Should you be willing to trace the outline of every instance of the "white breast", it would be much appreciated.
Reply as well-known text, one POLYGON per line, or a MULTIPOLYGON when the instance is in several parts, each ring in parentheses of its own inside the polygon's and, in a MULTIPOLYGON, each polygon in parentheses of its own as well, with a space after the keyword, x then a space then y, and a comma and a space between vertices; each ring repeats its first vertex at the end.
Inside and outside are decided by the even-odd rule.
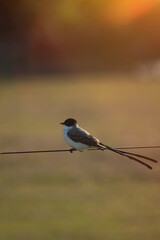
POLYGON ((75 142, 70 139, 67 134, 68 132, 72 127, 64 126, 63 133, 64 138, 68 145, 69 145, 73 148, 78 149, 76 150, 82 151, 86 150, 88 147, 89 149, 88 145, 82 144, 84 143, 75 142))

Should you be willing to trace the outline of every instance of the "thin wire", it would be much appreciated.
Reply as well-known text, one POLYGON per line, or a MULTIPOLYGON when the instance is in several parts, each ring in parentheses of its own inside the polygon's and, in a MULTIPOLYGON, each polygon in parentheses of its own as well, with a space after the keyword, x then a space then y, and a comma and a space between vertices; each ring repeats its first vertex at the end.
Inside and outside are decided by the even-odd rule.
MULTIPOLYGON (((70 149, 57 149, 55 150, 40 150, 24 151, 18 151, 4 152, 0 152, 0 155, 15 154, 20 154, 35 153, 45 153, 60 152, 71 152, 71 151, 70 149)), ((160 148, 160 146, 140 146, 138 147, 123 147, 113 148, 116 149, 147 149, 160 148)), ((94 149, 87 149, 91 151, 94 150, 99 150, 101 149, 96 149, 92 148, 94 149)), ((75 151, 77 150, 71 150, 74 151, 75 151)))
POLYGON ((125 147, 115 148, 118 149, 149 149, 156 148, 160 148, 160 146, 142 146, 138 147, 125 147))
MULTIPOLYGON (((58 150, 39 150, 27 151, 13 152, 15 151, 11 152, 2 152, 0 153, 1 155, 4 154, 2 155, 11 154, 20 154, 35 153, 47 153, 51 152, 49 153, 54 152, 66 152, 71 150, 65 149, 60 149, 58 150)), ((73 151, 75 151, 74 149, 73 151)))

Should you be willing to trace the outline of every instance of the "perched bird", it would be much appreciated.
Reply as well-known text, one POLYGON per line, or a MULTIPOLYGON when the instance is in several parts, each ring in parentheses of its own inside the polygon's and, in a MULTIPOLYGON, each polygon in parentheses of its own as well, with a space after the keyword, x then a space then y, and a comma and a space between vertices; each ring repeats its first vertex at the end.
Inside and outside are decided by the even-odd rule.
POLYGON ((97 138, 93 136, 88 132, 80 127, 79 126, 76 120, 72 118, 70 118, 61 123, 63 126, 64 124, 63 135, 65 140, 69 146, 71 146, 70 152, 72 153, 73 151, 77 150, 81 152, 90 148, 94 148, 102 150, 109 150, 135 161, 136 161, 144 165, 150 169, 152 169, 152 167, 141 160, 139 160, 139 158, 147 160, 154 162, 157 162, 157 160, 138 154, 128 152, 119 150, 114 148, 112 148, 100 142, 97 138))

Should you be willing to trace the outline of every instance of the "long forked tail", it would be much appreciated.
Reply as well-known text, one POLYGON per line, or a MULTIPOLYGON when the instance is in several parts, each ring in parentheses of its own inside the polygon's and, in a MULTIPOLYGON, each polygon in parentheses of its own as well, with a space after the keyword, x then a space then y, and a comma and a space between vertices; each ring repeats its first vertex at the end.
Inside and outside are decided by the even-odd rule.
POLYGON ((153 161, 151 162, 157 163, 158 161, 152 158, 147 157, 142 155, 128 152, 119 150, 117 149, 115 149, 101 143, 99 143, 107 149, 112 151, 125 157, 127 157, 132 160, 136 161, 145 166, 149 168, 150 169, 152 169, 152 167, 148 164, 144 162, 143 161, 138 159, 138 158, 142 158, 146 160, 153 161))

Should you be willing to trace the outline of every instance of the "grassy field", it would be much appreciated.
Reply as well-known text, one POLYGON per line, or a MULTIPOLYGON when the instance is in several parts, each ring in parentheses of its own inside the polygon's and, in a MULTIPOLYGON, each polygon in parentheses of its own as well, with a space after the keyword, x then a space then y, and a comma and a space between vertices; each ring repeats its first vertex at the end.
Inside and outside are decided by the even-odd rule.
MULTIPOLYGON (((79 153, 58 153, 0 156, 0 239, 7 240, 73 240, 155 240, 160 240, 160 165, 151 165, 155 168, 151 171, 139 164, 112 153, 99 151, 79 153)), ((98 76, 89 76, 75 77, 28 79, 24 82, 19 78, 11 82, 4 81, 0 82, 0 151, 16 151, 67 148, 62 136, 62 126, 58 124, 70 116, 79 120, 79 124, 98 137, 103 142, 113 147, 149 145, 160 145, 160 82, 146 82, 126 77, 98 76)), ((160 150, 137 150, 136 152, 160 159, 160 150)))

